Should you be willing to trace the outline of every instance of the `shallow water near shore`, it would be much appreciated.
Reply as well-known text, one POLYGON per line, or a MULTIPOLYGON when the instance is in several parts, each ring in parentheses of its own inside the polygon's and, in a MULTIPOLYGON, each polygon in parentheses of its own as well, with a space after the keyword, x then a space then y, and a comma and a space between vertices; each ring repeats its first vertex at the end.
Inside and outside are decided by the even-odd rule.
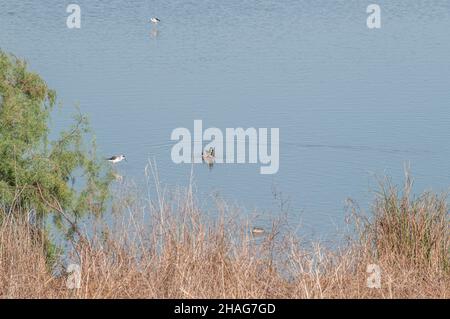
POLYGON ((52 127, 56 132, 68 126, 76 103, 90 118, 99 150, 105 157, 120 153, 126 154, 129 161, 118 164, 117 171, 126 180, 145 186, 144 169, 149 159, 156 161, 160 180, 167 185, 188 185, 193 168, 194 183, 202 202, 217 194, 242 207, 243 214, 258 210, 266 214, 258 226, 268 226, 269 217, 279 211, 280 201, 288 205, 291 224, 301 224, 310 232, 324 236, 344 226, 345 199, 351 197, 368 210, 378 178, 388 174, 396 184, 402 184, 404 164, 409 163, 417 192, 429 189, 446 192, 450 183, 450 111, 450 40, 450 4, 447 0, 424 1, 376 1, 382 7, 382 29, 370 31, 366 26, 366 1, 162 1, 77 1, 82 10, 82 26, 79 31, 66 28, 66 4, 44 0, 15 2, 0 0, 0 48, 28 60, 31 69, 39 73, 57 93, 65 108, 55 111, 52 127), (171 159, 171 131, 183 126, 192 131, 196 119, 202 119, 204 127, 231 128, 280 128, 280 168, 276 175, 260 175, 260 164, 217 164, 210 170, 204 165, 175 165, 171 159), (162 21, 156 28, 147 23, 151 16, 158 16, 162 21))

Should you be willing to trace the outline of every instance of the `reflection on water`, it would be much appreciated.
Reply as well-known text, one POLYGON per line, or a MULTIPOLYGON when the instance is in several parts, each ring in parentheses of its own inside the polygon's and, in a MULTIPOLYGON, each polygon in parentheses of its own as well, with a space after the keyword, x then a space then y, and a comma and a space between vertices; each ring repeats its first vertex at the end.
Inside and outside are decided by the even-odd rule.
POLYGON ((160 33, 160 31, 155 27, 153 27, 150 32, 150 37, 154 39, 158 37, 160 33))
POLYGON ((114 172, 112 173, 115 180, 119 182, 122 182, 123 180, 123 176, 116 172, 114 172))
POLYGON ((213 159, 203 159, 203 161, 207 166, 209 170, 213 170, 212 169, 215 163, 215 160, 213 159))
POLYGON ((277 210, 271 191, 274 184, 290 201, 290 222, 295 225, 301 223, 323 235, 344 224, 344 200, 350 196, 368 209, 377 175, 391 174, 395 182, 401 182, 404 162, 410 162, 417 190, 428 188, 446 191, 450 180, 450 149, 448 141, 450 122, 449 102, 450 46, 447 35, 450 28, 450 2, 446 0, 424 1, 377 1, 382 9, 382 29, 368 30, 365 23, 367 1, 287 0, 207 2, 165 1, 77 1, 82 10, 82 29, 70 30, 65 27, 65 4, 52 1, 0 1, 0 41, 2 48, 28 60, 32 69, 40 73, 56 91, 65 108, 55 113, 54 129, 64 129, 68 124, 70 107, 77 103, 90 117, 100 150, 104 155, 120 151, 127 154, 129 161, 120 167, 121 175, 143 184, 143 172, 148 159, 156 160, 161 180, 171 185, 185 185, 189 182, 192 168, 200 198, 216 192, 242 206, 244 214, 257 208, 267 212, 277 210), (177 165, 172 162, 170 134, 174 128, 186 126, 199 118, 209 127, 280 128, 280 170, 275 176, 259 175, 259 166, 251 164, 217 164, 211 172, 203 165, 177 165), (155 14, 165 23, 150 27, 148 20, 155 14))

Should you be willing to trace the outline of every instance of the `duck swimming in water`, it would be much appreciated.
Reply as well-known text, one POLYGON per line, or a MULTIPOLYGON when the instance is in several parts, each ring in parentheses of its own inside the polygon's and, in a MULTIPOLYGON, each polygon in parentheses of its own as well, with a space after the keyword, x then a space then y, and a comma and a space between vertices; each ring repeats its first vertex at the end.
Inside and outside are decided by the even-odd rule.
POLYGON ((253 235, 263 235, 265 232, 264 228, 260 227, 253 227, 252 231, 251 231, 253 235))
POLYGON ((215 161, 215 148, 211 147, 210 146, 209 150, 205 151, 202 152, 202 158, 203 162, 207 163, 208 167, 211 169, 215 161))
POLYGON ((215 148, 211 147, 206 152, 202 152, 202 158, 203 160, 210 159, 215 159, 215 148))

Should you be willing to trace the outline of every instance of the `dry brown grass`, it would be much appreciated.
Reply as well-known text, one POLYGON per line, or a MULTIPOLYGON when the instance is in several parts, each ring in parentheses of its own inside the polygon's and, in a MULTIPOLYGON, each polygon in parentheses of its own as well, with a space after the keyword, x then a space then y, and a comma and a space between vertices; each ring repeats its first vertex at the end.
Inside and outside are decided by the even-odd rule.
POLYGON ((192 191, 170 193, 159 189, 155 200, 145 203, 135 199, 122 201, 115 208, 114 224, 101 219, 93 223, 93 229, 76 241, 67 258, 81 265, 81 289, 66 289, 66 275, 52 275, 47 266, 42 242, 25 218, 5 217, 0 226, 0 296, 4 298, 420 298, 450 298, 449 243, 449 213, 445 197, 427 194, 411 200, 407 181, 407 187, 402 195, 392 187, 384 188, 374 203, 373 215, 370 219, 356 218, 354 222, 359 232, 340 249, 329 250, 318 244, 306 245, 280 221, 274 221, 272 229, 263 237, 254 237, 251 233, 251 223, 239 217, 239 211, 220 202, 214 218, 205 216, 194 198, 192 191), (381 289, 371 289, 366 286, 368 264, 378 264, 382 271, 381 289))

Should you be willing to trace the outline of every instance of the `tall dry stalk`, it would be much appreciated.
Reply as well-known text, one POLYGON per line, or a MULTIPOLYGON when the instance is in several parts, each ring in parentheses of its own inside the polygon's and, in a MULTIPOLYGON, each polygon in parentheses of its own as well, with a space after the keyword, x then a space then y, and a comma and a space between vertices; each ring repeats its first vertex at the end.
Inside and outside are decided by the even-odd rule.
POLYGON ((81 268, 81 289, 67 289, 67 274, 51 273, 46 265, 45 251, 41 241, 33 233, 26 218, 8 216, 0 224, 0 297, 53 298, 415 298, 421 297, 449 298, 450 276, 448 269, 449 251, 449 214, 445 198, 428 193, 412 199, 408 186, 402 196, 391 186, 385 185, 374 203, 372 219, 358 220, 364 230, 340 248, 329 250, 318 243, 306 246, 296 233, 289 232, 284 220, 274 221, 264 236, 256 237, 251 232, 254 221, 240 214, 239 208, 230 206, 225 201, 218 201, 211 212, 201 209, 195 197, 194 189, 168 191, 157 184, 157 196, 142 200, 135 188, 127 186, 119 189, 112 218, 92 219, 74 246, 67 254, 65 261, 79 264, 81 268), (382 270, 381 289, 367 288, 367 265, 376 263, 382 270))

